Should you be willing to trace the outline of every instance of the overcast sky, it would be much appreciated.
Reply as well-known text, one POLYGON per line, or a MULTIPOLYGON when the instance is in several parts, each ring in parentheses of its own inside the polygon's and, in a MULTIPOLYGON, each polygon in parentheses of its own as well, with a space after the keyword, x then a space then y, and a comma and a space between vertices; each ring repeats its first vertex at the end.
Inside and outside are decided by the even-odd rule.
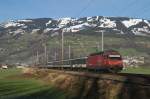
POLYGON ((0 0, 0 22, 13 19, 17 19, 36 18, 51 18, 70 17, 74 17, 93 16, 125 16, 129 17, 138 18, 150 19, 150 0, 0 0))

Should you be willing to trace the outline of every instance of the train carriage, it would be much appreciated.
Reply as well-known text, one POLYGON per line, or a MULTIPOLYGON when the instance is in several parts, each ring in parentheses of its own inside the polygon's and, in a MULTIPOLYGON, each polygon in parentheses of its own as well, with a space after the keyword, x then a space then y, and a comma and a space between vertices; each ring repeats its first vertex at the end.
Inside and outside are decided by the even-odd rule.
POLYGON ((87 57, 78 58, 72 59, 68 59, 60 61, 49 62, 49 64, 48 62, 50 68, 57 68, 72 69, 70 70, 74 69, 74 70, 78 69, 83 70, 81 69, 96 70, 106 70, 112 72, 118 72, 122 70, 123 68, 123 63, 122 58, 119 52, 112 50, 109 50, 105 51, 91 54, 87 57))

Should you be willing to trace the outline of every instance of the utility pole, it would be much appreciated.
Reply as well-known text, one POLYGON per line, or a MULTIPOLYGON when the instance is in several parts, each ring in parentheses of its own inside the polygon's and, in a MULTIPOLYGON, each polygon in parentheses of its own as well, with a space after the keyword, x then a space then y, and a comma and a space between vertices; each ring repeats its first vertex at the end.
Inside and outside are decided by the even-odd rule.
MULTIPOLYGON (((70 43, 68 49, 69 47, 68 51, 69 49, 69 60, 71 59, 71 48, 70 43)), ((71 61, 69 61, 69 63, 70 67, 71 65, 71 61)))
POLYGON ((39 62, 39 53, 37 49, 36 56, 36 63, 38 66, 39 62))
POLYGON ((104 32, 102 30, 102 39, 101 43, 102 41, 101 45, 102 49, 100 50, 104 51, 104 32))
POLYGON ((62 55, 61 54, 62 58, 61 56, 62 63, 61 61, 62 65, 61 63, 62 67, 61 69, 63 69, 63 65, 64 53, 64 33, 62 29, 61 33, 62 31, 62 45, 61 43, 62 49, 61 53, 62 55))
POLYGON ((69 59, 71 59, 71 47, 69 43, 69 59))
POLYGON ((49 53, 47 51, 47 55, 46 59, 47 61, 46 60, 47 64, 49 60, 49 53))
POLYGON ((99 42, 95 43, 97 44, 97 51, 100 51, 100 43, 99 42))
POLYGON ((57 58, 57 53, 55 51, 54 55, 54 59, 56 62, 57 58))
POLYGON ((45 61, 45 65, 47 65, 47 46, 45 42, 44 47, 44 53, 45 61))

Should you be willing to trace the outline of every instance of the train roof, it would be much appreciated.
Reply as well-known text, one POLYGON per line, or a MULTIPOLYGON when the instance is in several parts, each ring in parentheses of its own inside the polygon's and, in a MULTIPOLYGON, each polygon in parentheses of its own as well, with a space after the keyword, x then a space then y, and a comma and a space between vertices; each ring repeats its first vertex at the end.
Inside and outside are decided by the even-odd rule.
POLYGON ((98 53, 94 53, 90 54, 90 56, 99 55, 103 54, 105 52, 96 52, 98 53))
POLYGON ((90 54, 90 56, 99 55, 101 55, 108 52, 108 53, 111 52, 109 53, 114 52, 119 52, 115 50, 106 50, 104 51, 103 51, 95 53, 90 54))

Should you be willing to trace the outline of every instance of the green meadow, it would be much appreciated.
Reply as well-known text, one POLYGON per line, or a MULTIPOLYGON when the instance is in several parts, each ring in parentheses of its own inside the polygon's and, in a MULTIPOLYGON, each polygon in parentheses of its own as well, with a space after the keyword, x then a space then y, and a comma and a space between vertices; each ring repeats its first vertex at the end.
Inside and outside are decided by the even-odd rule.
POLYGON ((22 74, 20 69, 12 69, 2 70, 1 68, 0 73, 0 99, 65 99, 65 95, 64 92, 59 91, 57 90, 53 87, 38 80, 30 77, 29 78, 21 76, 22 74))
MULTIPOLYGON (((66 99, 67 95, 66 93, 55 88, 49 84, 46 83, 42 81, 41 80, 34 77, 31 77, 22 75, 21 69, 17 69, 13 68, 15 69, 0 69, 0 99, 66 99)), ((150 68, 146 68, 138 67, 136 68, 128 68, 123 70, 122 73, 128 73, 145 74, 150 74, 150 68)))
POLYGON ((150 74, 150 68, 148 67, 129 67, 121 71, 123 73, 127 73, 140 74, 150 74))

